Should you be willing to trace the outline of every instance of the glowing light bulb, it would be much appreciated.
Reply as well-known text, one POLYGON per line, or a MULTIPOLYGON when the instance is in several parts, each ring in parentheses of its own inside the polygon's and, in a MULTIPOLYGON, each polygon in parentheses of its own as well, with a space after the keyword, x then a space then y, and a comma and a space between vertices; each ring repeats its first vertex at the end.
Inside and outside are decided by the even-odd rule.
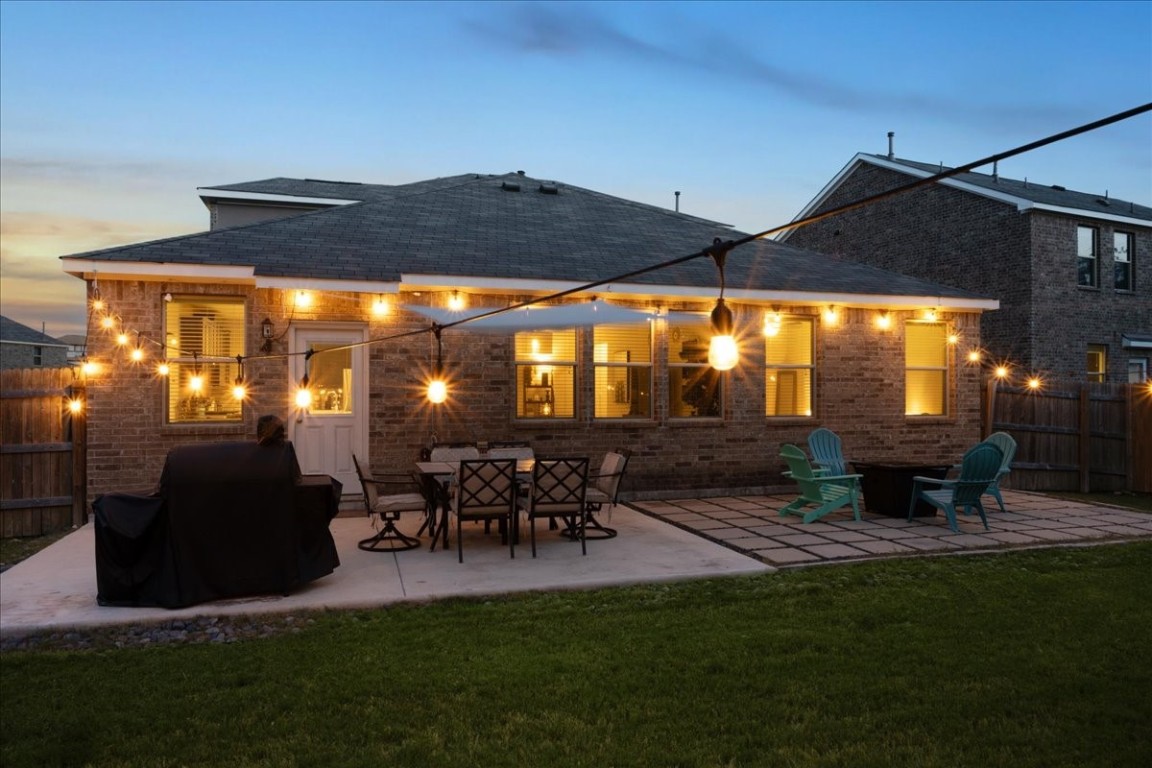
POLYGON ((243 383, 239 382, 232 387, 232 395, 234 399, 241 401, 245 399, 246 395, 246 388, 243 383))
POLYGON ((99 365, 92 361, 85 361, 82 366, 82 371, 87 377, 99 373, 99 365))
POLYGON ((431 381, 428 386, 427 396, 429 401, 434 404, 441 404, 445 402, 447 398, 447 383, 443 380, 438 378, 431 381))
POLYGON ((891 318, 886 310, 882 310, 876 318, 876 327, 881 330, 888 330, 891 326, 891 318))
POLYGON ((836 324, 838 319, 838 315, 834 306, 830 306, 823 311, 823 318, 825 323, 831 326, 836 324))
POLYGON ((729 370, 735 367, 739 358, 738 348, 735 338, 729 334, 725 336, 713 336, 710 343, 708 357, 710 366, 718 371, 729 370))
POLYGON ((950 345, 955 345, 959 342, 960 338, 959 334, 952 333, 947 336, 947 343, 950 345))
POLYGON ((100 323, 101 327, 106 330, 111 330, 115 325, 115 321, 113 317, 109 315, 106 315, 101 318, 100 323))
POLYGON ((972 363, 976 363, 980 362, 981 358, 981 353, 977 350, 973 350, 968 353, 967 357, 968 361, 972 363))
POLYGON ((309 408, 312 403, 312 391, 308 388, 302 388, 297 390, 295 397, 295 403, 298 408, 305 409, 309 408))
POLYGON ((121 346, 126 346, 129 342, 129 338, 127 333, 121 333, 117 335, 117 344, 121 346))
POLYGON ((165 377, 170 374, 170 366, 166 363, 162 362, 157 365, 156 371, 158 375, 165 377))
POLYGON ((1038 390, 1042 388, 1043 384, 1042 380, 1036 376, 1032 376, 1027 380, 1026 384, 1029 389, 1034 391, 1038 390))
POLYGON ((144 353, 142 349, 138 347, 136 347, 131 350, 130 355, 130 359, 134 362, 138 362, 142 361, 144 357, 144 353))
POLYGON ((106 303, 102 299, 98 298, 94 298, 92 302, 92 309, 98 312, 104 311, 106 307, 106 303))
POLYGON ((390 306, 387 300, 381 297, 374 300, 372 304, 372 312, 374 316, 381 317, 388 315, 390 310, 390 306))
POLYGON ((1006 378, 1009 374, 1009 370, 1007 366, 1001 365, 994 368, 994 375, 998 378, 1002 379, 1006 378))
POLYGON ((774 337, 778 335, 782 324, 782 316, 777 312, 773 312, 765 315, 763 331, 764 335, 770 337, 774 337))
POLYGON ((454 311, 459 311, 465 308, 466 301, 458 291, 453 291, 449 297, 448 308, 454 311))
POLYGON ((192 392, 197 393, 201 392, 203 388, 203 376, 199 374, 193 374, 189 380, 189 387, 192 392))
POLYGON ((312 295, 307 291, 301 290, 296 292, 295 297, 295 305, 299 308, 307 308, 311 306, 312 302, 312 295))
POLYGON ((71 413, 76 414, 80 413, 83 409, 83 402, 79 399, 71 399, 68 403, 68 408, 71 413))

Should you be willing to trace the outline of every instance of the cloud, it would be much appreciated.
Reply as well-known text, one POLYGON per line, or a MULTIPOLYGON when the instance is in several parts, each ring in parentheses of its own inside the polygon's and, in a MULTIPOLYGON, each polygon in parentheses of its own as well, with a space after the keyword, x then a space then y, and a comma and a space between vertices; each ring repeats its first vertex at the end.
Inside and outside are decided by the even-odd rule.
POLYGON ((714 76, 719 83, 738 80, 756 88, 765 88, 810 106, 855 114, 913 114, 994 128, 1045 129, 1054 124, 1070 126, 1091 116, 1081 105, 1011 103, 1007 104, 974 103, 922 93, 895 93, 828 78, 791 62, 785 67, 773 63, 747 48, 745 29, 737 35, 693 28, 688 34, 689 39, 654 42, 645 41, 582 6, 526 3, 511 5, 503 17, 492 15, 481 21, 464 22, 470 31, 525 53, 564 56, 615 56, 646 62, 659 61, 685 70, 714 76))
POLYGON ((174 177, 185 177, 196 173, 197 169, 191 165, 167 162, 149 162, 82 160, 76 159, 66 160, 5 156, 0 158, 0 172, 8 184, 51 183, 95 183, 104 187, 128 185, 149 187, 167 183, 174 177))

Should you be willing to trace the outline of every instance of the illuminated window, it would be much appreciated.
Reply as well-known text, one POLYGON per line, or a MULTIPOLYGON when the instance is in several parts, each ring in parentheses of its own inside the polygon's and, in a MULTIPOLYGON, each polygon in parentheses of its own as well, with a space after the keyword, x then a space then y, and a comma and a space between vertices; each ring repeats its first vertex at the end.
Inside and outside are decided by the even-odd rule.
POLYGON ((572 419, 575 415, 576 330, 524 332, 515 334, 516 400, 516 417, 521 418, 572 419))
POLYGON ((942 323, 907 323, 905 330, 905 379, 906 415, 918 416, 925 415, 944 415, 947 411, 948 360, 947 327, 942 323))
POLYGON ((343 344, 318 342, 309 344, 309 350, 313 353, 308 362, 309 385, 312 395, 309 411, 314 414, 351 414, 353 400, 352 349, 343 344))
POLYGON ((168 422, 173 423, 241 421, 241 403, 233 397, 232 386, 237 375, 236 356, 245 354, 245 306, 243 297, 175 296, 165 306, 166 354, 170 371, 168 377, 168 422))
POLYGON ((669 403, 669 416, 673 418, 718 418, 722 416, 723 394, 723 375, 708 364, 709 343, 713 332, 708 316, 681 314, 670 316, 668 322, 669 347, 668 351, 669 403))
POLYGON ((765 336, 765 391, 766 415, 770 417, 795 416, 811 416, 813 411, 814 343, 814 323, 812 317, 782 316, 778 325, 773 321, 774 335, 765 336))
POLYGON ((652 414, 652 381, 651 326, 647 323, 628 325, 597 325, 593 332, 594 412, 596 419, 629 418, 650 418, 652 414))
POLYGON ((1132 255, 1134 251, 1134 235, 1129 233, 1114 232, 1114 289, 1120 291, 1133 291, 1132 266, 1132 255))
POLYGON ((1097 287, 1098 283, 1097 252, 1097 229, 1089 227, 1079 226, 1077 230, 1077 277, 1079 286, 1090 287, 1097 287))
POLYGON ((1107 362, 1107 348, 1102 345, 1088 345, 1086 360, 1087 381, 1102 383, 1106 380, 1107 362))

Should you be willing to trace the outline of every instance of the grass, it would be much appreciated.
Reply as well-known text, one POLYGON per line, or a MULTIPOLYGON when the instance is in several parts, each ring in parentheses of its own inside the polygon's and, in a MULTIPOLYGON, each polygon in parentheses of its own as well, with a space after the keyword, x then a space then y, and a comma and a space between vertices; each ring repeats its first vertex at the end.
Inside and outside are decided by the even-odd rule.
POLYGON ((368 611, 320 613, 301 632, 225 645, 172 645, 124 650, 7 652, 0 657, 1 765, 18 766, 759 766, 1143 766, 1152 764, 1152 657, 1146 650, 1152 631, 1152 541, 1112 545, 875 562, 785 571, 768 575, 580 592, 534 594, 491 600, 457 600, 368 611))
POLYGON ((1058 498, 1090 504, 1105 504, 1129 508, 1137 511, 1152 512, 1152 493, 1140 493, 1124 491, 1112 492, 1077 493, 1071 492, 1046 492, 1046 495, 1058 498))

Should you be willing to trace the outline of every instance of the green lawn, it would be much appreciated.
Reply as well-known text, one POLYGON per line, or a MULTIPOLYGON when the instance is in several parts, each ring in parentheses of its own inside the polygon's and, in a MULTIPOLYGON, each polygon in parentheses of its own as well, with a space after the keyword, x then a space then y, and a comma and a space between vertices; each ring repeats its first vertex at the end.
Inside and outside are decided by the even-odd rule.
POLYGON ((768 575, 591 591, 399 606, 376 611, 322 613, 301 632, 223 645, 191 644, 117 650, 7 652, 0 656, 1 766, 35 766, 949 766, 1152 766, 1152 541, 1124 544, 873 562, 791 570, 768 575))

